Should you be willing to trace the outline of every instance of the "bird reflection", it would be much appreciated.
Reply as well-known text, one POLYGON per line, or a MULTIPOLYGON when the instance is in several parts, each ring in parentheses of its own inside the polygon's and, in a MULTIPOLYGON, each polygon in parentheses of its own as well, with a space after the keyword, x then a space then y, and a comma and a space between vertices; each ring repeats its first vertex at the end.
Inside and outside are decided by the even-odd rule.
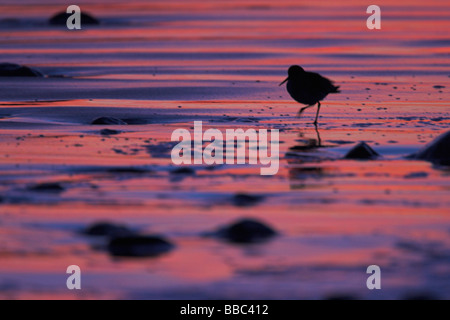
POLYGON ((320 179, 327 175, 331 168, 324 167, 319 164, 322 159, 319 153, 315 152, 319 149, 323 147, 319 129, 316 124, 314 127, 314 134, 310 129, 303 128, 299 129, 298 135, 297 144, 289 148, 289 152, 287 154, 287 161, 290 167, 289 171, 290 189, 300 189, 312 187, 318 183, 306 183, 306 180, 311 179, 320 179))
POLYGON ((321 138, 319 130, 317 125, 314 126, 316 137, 314 138, 306 138, 306 131, 303 129, 299 129, 298 138, 299 136, 298 142, 302 142, 300 143, 302 144, 296 145, 290 148, 291 151, 305 151, 312 150, 323 147, 321 138))

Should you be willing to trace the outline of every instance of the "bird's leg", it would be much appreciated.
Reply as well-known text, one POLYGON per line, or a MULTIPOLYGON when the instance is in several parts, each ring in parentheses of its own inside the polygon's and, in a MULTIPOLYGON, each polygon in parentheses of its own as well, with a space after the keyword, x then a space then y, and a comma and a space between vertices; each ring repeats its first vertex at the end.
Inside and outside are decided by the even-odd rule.
POLYGON ((313 106, 315 105, 309 105, 307 106, 302 108, 298 111, 297 116, 298 117, 302 116, 301 115, 304 111, 304 110, 313 106))
POLYGON ((317 124, 314 124, 316 133, 317 134, 318 146, 318 147, 322 147, 320 134, 318 128, 317 124))
POLYGON ((321 106, 320 102, 318 102, 318 107, 315 120, 314 123, 316 126, 318 122, 318 118, 320 110, 320 106, 321 106))

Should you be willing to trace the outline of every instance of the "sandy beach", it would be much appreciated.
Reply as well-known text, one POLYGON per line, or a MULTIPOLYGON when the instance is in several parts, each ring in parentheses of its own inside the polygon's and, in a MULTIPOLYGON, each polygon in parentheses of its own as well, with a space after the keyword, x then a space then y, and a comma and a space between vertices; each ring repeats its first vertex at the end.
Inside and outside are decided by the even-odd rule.
POLYGON ((0 62, 26 65, 40 71, 45 77, 0 77, 0 299, 325 299, 336 298, 371 299, 450 298, 450 167, 408 157, 450 130, 450 61, 450 3, 443 1, 378 1, 382 11, 382 30, 367 30, 365 7, 358 1, 322 1, 318 4, 298 1, 111 1, 78 1, 77 5, 100 20, 101 24, 71 31, 64 26, 48 25, 49 17, 66 9, 64 1, 41 1, 0 1, 0 62), (178 127, 192 131, 195 121, 203 121, 203 129, 279 129, 280 166, 277 175, 262 176, 258 165, 174 165, 170 156, 174 143, 170 136, 178 127), (174 245, 172 251, 153 257, 116 257, 106 249, 108 237, 89 236, 82 232, 99 221, 126 226, 137 233, 162 236, 174 245), (341 93, 329 96, 323 101, 318 128, 313 125, 315 109, 307 110, 301 118, 295 116, 301 106, 278 84, 286 78, 288 67, 294 63, 326 76, 340 86, 341 93), (204 235, 243 218, 257 219, 274 229, 278 235, 263 243, 237 244, 204 235), (373 160, 344 159, 345 155, 362 140, 381 156, 373 160), (382 290, 368 290, 366 268, 374 264, 382 269, 382 290), (67 290, 67 266, 78 265, 82 271, 82 290, 67 290), (91 124, 103 116, 122 120, 125 124, 91 124))

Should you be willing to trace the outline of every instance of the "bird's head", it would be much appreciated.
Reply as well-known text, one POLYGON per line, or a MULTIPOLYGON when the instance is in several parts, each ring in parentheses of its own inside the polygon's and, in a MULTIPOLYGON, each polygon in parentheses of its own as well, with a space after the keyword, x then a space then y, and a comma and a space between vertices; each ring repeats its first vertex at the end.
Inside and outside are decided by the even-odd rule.
POLYGON ((288 70, 288 76, 281 84, 280 82, 280 86, 290 79, 292 79, 298 77, 299 74, 301 74, 305 72, 303 68, 297 65, 292 65, 288 70))
POLYGON ((288 70, 288 76, 291 77, 295 77, 295 76, 304 72, 305 72, 303 68, 297 65, 292 65, 288 70))

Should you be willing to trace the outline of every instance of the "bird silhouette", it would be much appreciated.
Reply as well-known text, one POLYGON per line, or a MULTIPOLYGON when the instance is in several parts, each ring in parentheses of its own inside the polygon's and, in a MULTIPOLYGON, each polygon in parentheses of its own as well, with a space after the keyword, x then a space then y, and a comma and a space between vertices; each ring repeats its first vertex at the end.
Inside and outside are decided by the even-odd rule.
POLYGON ((317 112, 314 124, 317 125, 320 108, 320 101, 324 99, 329 93, 339 93, 339 86, 335 86, 332 81, 324 77, 317 73, 305 71, 303 68, 297 65, 293 65, 288 70, 288 76, 284 81, 280 83, 280 86, 287 81, 287 90, 291 97, 298 102, 307 105, 299 110, 298 115, 299 117, 305 109, 312 107, 316 104, 318 104, 317 112))

